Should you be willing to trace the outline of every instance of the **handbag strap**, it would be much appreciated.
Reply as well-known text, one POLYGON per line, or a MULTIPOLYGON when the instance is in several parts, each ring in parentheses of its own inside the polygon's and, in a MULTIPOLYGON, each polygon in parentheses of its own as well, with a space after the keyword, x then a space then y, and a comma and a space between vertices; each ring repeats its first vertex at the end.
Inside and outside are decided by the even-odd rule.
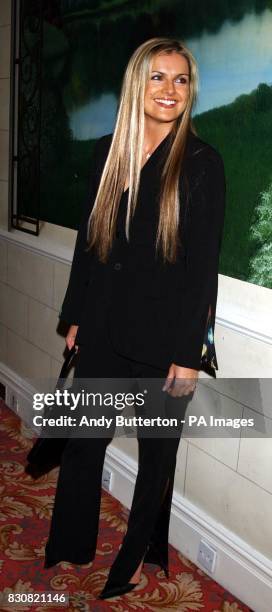
POLYGON ((59 389, 63 389, 64 383, 68 375, 73 359, 77 352, 77 351, 74 344, 73 346, 69 351, 62 366, 57 383, 56 384, 55 390, 59 389))

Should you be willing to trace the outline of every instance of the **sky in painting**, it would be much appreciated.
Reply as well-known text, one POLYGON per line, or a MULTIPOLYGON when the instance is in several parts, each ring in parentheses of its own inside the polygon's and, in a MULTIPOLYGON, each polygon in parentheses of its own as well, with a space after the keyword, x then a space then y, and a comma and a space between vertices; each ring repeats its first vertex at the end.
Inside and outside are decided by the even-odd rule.
MULTIPOLYGON (((238 96, 244 93, 248 93, 254 89, 262 82, 272 85, 272 12, 267 9, 258 15, 254 13, 246 14, 240 22, 236 23, 225 22, 216 34, 204 33, 200 36, 185 41, 195 56, 199 66, 200 78, 200 89, 198 102, 195 110, 196 114, 230 103, 238 96)), ((90 100, 88 104, 72 112, 69 116, 71 129, 75 138, 81 140, 96 138, 112 131, 117 107, 117 98, 109 92, 94 100, 90 100)))

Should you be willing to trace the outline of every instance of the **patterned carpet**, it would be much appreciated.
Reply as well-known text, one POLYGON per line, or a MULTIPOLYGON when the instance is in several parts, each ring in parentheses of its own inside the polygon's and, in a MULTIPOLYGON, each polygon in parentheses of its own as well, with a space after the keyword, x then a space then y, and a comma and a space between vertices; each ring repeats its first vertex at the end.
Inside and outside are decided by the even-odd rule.
POLYGON ((139 586, 127 595, 103 602, 96 599, 103 587, 111 564, 122 541, 129 511, 107 493, 103 492, 97 553, 94 562, 84 566, 77 566, 67 563, 61 563, 51 569, 43 570, 44 548, 47 538, 58 468, 36 480, 25 473, 25 457, 33 442, 21 435, 21 420, 0 401, 0 489, 1 493, 0 534, 1 557, 0 564, 0 591, 6 593, 69 592, 69 605, 65 607, 53 605, 27 604, 0 606, 0 612, 42 611, 47 610, 51 612, 58 610, 90 612, 100 612, 111 610, 115 612, 152 611, 162 610, 166 612, 178 611, 231 612, 253 612, 244 605, 182 555, 170 545, 170 580, 166 579, 163 572, 153 565, 145 565, 139 586))

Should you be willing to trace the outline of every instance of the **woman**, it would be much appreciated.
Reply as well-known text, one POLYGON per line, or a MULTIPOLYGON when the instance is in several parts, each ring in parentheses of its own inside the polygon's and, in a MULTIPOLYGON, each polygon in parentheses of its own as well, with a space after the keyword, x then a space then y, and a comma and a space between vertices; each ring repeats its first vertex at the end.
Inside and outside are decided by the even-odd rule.
MULTIPOLYGON (((197 67, 192 54, 178 41, 157 37, 144 43, 135 51, 128 64, 124 78, 114 135, 103 137, 97 144, 89 193, 78 234, 69 282, 60 317, 71 325, 66 339, 69 349, 75 343, 78 348, 75 378, 164 379, 164 392, 158 397, 158 411, 164 394, 170 414, 173 400, 183 412, 194 391, 199 371, 202 367, 214 375, 217 364, 213 340, 217 292, 218 262, 223 228, 225 187, 223 163, 218 153, 196 136, 192 128, 191 114, 197 91, 197 67)), ((138 437, 139 466, 127 531, 120 550, 112 566, 101 599, 131 591, 139 581, 143 561, 158 563, 168 576, 168 532, 177 452, 181 431, 173 437, 138 437)), ((101 478, 106 447, 113 438, 109 436, 89 439, 69 439, 64 451, 59 476, 49 539, 47 543, 45 567, 49 567, 61 560, 86 564, 95 557, 101 492, 101 478)))

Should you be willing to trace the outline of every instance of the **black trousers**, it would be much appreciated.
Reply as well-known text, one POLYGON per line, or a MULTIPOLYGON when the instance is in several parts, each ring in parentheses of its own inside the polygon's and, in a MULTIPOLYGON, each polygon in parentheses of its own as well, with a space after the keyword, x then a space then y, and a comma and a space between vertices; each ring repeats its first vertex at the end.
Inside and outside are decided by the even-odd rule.
MULTIPOLYGON (((160 562, 161 566, 168 568, 168 535, 176 462, 176 457, 183 425, 179 425, 169 438, 164 435, 148 437, 137 431, 138 449, 138 470, 127 530, 122 546, 111 568, 110 577, 116 584, 128 582, 144 556, 147 562, 160 562)), ((106 449, 115 432, 111 431, 109 435, 102 437, 71 438, 67 443, 62 458, 58 480, 49 536, 46 547, 45 567, 50 567, 60 561, 67 561, 77 564, 89 563, 94 558, 97 542, 101 496, 102 473, 106 449)), ((77 355, 74 379, 100 378, 126 379, 129 386, 134 382, 159 379, 163 382, 168 372, 157 368, 128 359, 116 353, 110 343, 106 323, 97 327, 91 346, 81 344, 77 355)), ((183 419, 188 402, 188 397, 173 399, 168 394, 160 393, 166 405, 163 411, 167 416, 176 415, 183 419)), ((156 412, 156 402, 152 402, 151 412, 156 412)))

